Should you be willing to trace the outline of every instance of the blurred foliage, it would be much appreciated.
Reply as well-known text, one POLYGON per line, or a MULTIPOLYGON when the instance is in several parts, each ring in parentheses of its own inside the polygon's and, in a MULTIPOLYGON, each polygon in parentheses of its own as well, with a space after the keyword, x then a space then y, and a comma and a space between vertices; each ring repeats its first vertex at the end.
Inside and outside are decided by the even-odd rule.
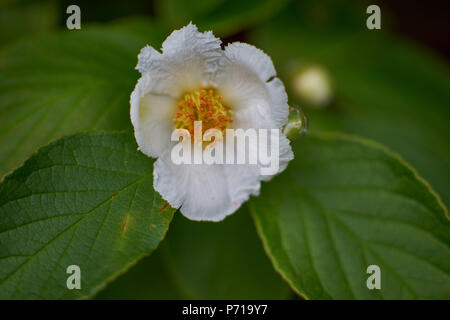
POLYGON ((182 27, 191 21, 197 25, 200 29, 207 30, 213 30, 216 36, 229 36, 239 32, 261 22, 275 14, 287 4, 290 0, 202 0, 195 1, 175 0, 156 0, 157 16, 161 22, 175 29, 182 27))
POLYGON ((364 8, 359 9, 346 5, 348 12, 342 16, 337 8, 312 3, 308 6, 295 4, 291 6, 281 14, 254 31, 250 36, 250 42, 266 51, 273 59, 288 90, 290 103, 302 106, 309 120, 310 130, 315 131, 340 131, 358 134, 380 141, 398 152, 420 172, 443 197, 444 202, 450 203, 450 190, 448 177, 450 176, 450 150, 449 146, 450 130, 447 121, 450 115, 450 80, 448 66, 434 56, 417 46, 389 34, 383 24, 382 30, 372 31, 365 28, 365 15, 360 15, 364 8), (309 107, 296 93, 292 85, 293 78, 298 70, 309 65, 317 65, 326 69, 331 77, 335 99, 329 107, 319 110, 309 107))
POLYGON ((67 15, 66 12, 66 8, 71 5, 78 5, 81 10, 81 14, 82 24, 88 22, 109 22, 113 20, 120 19, 134 15, 143 15, 148 16, 152 15, 153 9, 153 1, 149 0, 133 0, 121 1, 99 0, 94 1, 90 0, 58 0, 60 4, 61 10, 60 23, 62 27, 65 27, 67 15))
POLYGON ((24 0, 0 0, 0 46, 3 46, 23 36, 27 36, 33 34, 37 34, 52 30, 58 26, 59 20, 59 6, 57 0, 38 0, 34 1, 24 0))
POLYGON ((148 43, 159 45, 162 41, 164 33, 156 25, 144 20, 135 18, 121 20, 106 26, 95 26, 85 25, 81 31, 64 31, 46 36, 33 37, 9 46, 0 53, 0 176, 21 164, 36 148, 63 135, 94 129, 116 130, 132 128, 129 119, 129 95, 133 88, 139 73, 134 69, 137 61, 136 55, 143 46, 148 43))
POLYGON ((155 254, 143 260, 126 274, 119 278, 98 295, 96 299, 255 299, 284 299, 293 296, 290 290, 273 268, 264 251, 248 212, 245 207, 220 223, 189 221, 177 211, 165 239, 155 254))
POLYGON ((292 0, 199 0, 195 1, 175 0, 156 0, 152 1, 130 0, 123 2, 118 1, 113 3, 105 0, 93 1, 81 0, 0 0, 0 44, 5 44, 22 36, 41 33, 65 26, 67 16, 66 9, 69 5, 78 5, 81 9, 82 25, 88 22, 106 22, 132 15, 143 15, 152 16, 156 21, 170 30, 177 29, 192 21, 201 29, 214 30, 216 36, 229 36, 254 26, 273 16, 288 4, 292 0))

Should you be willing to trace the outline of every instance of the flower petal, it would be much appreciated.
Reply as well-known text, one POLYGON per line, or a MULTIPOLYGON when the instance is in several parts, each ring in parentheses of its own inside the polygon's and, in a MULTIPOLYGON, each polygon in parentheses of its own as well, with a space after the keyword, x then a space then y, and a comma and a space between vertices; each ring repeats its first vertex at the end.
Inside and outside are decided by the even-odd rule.
POLYGON ((249 165, 233 164, 231 165, 224 165, 225 174, 227 177, 230 195, 232 202, 233 207, 237 210, 240 206, 240 205, 248 200, 250 195, 258 196, 260 190, 259 167, 258 165, 249 165))
POLYGON ((224 70, 218 76, 219 86, 230 105, 234 107, 235 127, 247 128, 251 127, 256 128, 280 128, 287 122, 288 112, 287 95, 284 87, 282 83, 276 76, 276 72, 270 57, 256 47, 242 43, 232 43, 225 48, 225 55, 226 59, 224 70))
POLYGON ((264 181, 268 181, 272 179, 276 174, 280 173, 285 170, 289 162, 294 159, 294 154, 290 145, 290 141, 289 140, 284 134, 280 133, 279 138, 279 167, 278 172, 273 175, 262 175, 261 174, 260 179, 264 181))
POLYGON ((260 183, 258 178, 259 172, 257 166, 237 165, 221 165, 217 164, 211 165, 203 164, 199 165, 193 164, 184 164, 178 165, 174 164, 170 158, 170 150, 166 150, 158 159, 154 165, 154 187, 169 204, 175 208, 180 208, 181 213, 188 218, 192 220, 203 221, 221 221, 227 216, 236 211, 244 201, 248 200, 250 195, 256 195, 259 193, 260 183))
POLYGON ((146 92, 151 86, 151 79, 147 73, 139 79, 135 89, 132 93, 130 101, 131 106, 130 111, 131 121, 134 127, 134 131, 138 146, 143 153, 151 157, 157 157, 172 144, 170 139, 173 128, 173 123, 172 118, 176 108, 176 100, 170 96, 147 93, 146 92))
POLYGON ((142 74, 143 74, 147 71, 151 70, 158 61, 161 57, 161 53, 160 53, 152 47, 148 45, 141 49, 141 50, 139 54, 138 55, 138 63, 136 67, 137 70, 142 74))
POLYGON ((276 72, 273 64, 271 58, 262 51, 254 46, 245 43, 235 42, 226 46, 225 51, 226 56, 230 61, 248 69, 255 73, 262 82, 267 82, 271 78, 276 76, 276 72))
POLYGON ((166 39, 162 45, 162 55, 149 45, 142 49, 138 57, 138 63, 137 68, 142 74, 146 73, 150 73, 153 79, 157 79, 154 93, 162 93, 176 97, 178 97, 186 92, 197 89, 201 86, 207 86, 211 85, 216 73, 220 68, 221 61, 223 57, 223 51, 221 48, 221 41, 213 35, 211 31, 200 33, 196 26, 191 23, 180 29, 175 31, 166 39))

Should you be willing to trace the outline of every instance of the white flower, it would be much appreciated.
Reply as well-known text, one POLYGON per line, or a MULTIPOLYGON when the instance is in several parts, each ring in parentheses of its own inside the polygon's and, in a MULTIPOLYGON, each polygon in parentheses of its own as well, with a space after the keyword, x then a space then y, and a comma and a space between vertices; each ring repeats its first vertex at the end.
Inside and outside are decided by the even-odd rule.
MULTIPOLYGON (((189 119, 193 116, 204 122, 212 121, 210 127, 217 127, 221 130, 228 128, 280 129, 286 123, 288 114, 287 94, 281 81, 277 77, 271 58, 255 47, 244 43, 232 43, 221 49, 221 41, 210 32, 200 33, 195 25, 189 25, 172 33, 163 43, 161 53, 149 46, 144 47, 139 54, 137 68, 142 75, 131 95, 131 119, 139 149, 148 156, 158 158, 154 165, 154 187, 172 207, 179 208, 182 214, 193 220, 219 221, 237 210, 250 196, 259 194, 261 180, 267 180, 272 176, 261 176, 258 165, 242 164, 175 164, 171 159, 171 150, 174 144, 171 140, 172 131, 176 128, 183 128, 191 130, 189 119), (189 114, 189 98, 207 95, 210 103, 207 107, 213 109, 213 119, 205 119, 201 113, 189 114)), ((284 135, 280 134, 279 143, 279 173, 293 157, 289 142, 284 135)))

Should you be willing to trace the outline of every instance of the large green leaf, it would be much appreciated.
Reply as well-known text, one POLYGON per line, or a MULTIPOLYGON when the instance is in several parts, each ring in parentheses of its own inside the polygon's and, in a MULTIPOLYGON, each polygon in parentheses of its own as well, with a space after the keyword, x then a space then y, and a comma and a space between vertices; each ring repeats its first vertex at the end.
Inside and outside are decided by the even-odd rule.
POLYGON ((260 197, 250 201, 250 206, 265 247, 276 268, 298 293, 313 299, 394 299, 425 298, 450 299, 450 225, 445 208, 436 195, 422 179, 398 157, 377 144, 356 138, 336 135, 311 135, 295 147, 295 157, 285 172, 264 185, 260 197), (378 265, 381 269, 381 290, 369 290, 365 283, 369 276, 366 272, 368 265, 378 265))
POLYGON ((168 234, 161 245, 155 253, 141 262, 132 269, 101 292, 97 298, 102 299, 255 299, 281 299, 290 297, 293 293, 273 269, 264 251, 255 231, 247 209, 245 207, 219 223, 189 221, 180 214, 175 217, 168 234))
POLYGON ((130 127, 129 114, 129 97, 139 75, 134 69, 137 61, 137 55, 141 47, 148 43, 158 46, 161 41, 160 34, 156 26, 139 20, 135 22, 119 23, 108 27, 83 26, 82 30, 66 31, 51 35, 26 40, 9 47, 0 53, 0 176, 21 164, 36 148, 63 135, 91 129, 122 129, 130 127))
POLYGON ((63 11, 58 4, 58 0, 37 0, 33 1, 21 0, 0 0, 0 46, 2 46, 21 37, 30 35, 44 33, 56 29, 60 18, 59 13, 63 11))
POLYGON ((252 26, 275 14, 287 4, 290 0, 248 0, 244 1, 238 0, 204 0, 194 1, 172 0, 157 1, 157 7, 159 10, 163 22, 174 28, 182 27, 191 21, 202 29, 213 30, 216 35, 223 36, 228 36, 243 30, 252 26))
POLYGON ((173 211, 152 188, 153 160, 139 153, 134 139, 124 134, 96 133, 92 134, 79 134, 61 139, 41 149, 0 184, 0 299, 58 299, 90 297, 109 282, 155 248, 163 237, 173 216, 173 211), (66 286, 67 275, 66 270, 69 265, 78 265, 81 269, 81 289, 69 290, 66 286))
MULTIPOLYGON (((351 26, 344 27, 346 23, 342 17, 352 16, 348 11, 346 16, 338 9, 315 1, 308 4, 302 3, 301 7, 292 7, 277 18, 255 32, 251 38, 252 43, 264 49, 274 60, 281 77, 289 90, 290 103, 298 104, 305 108, 312 131, 342 131, 367 137, 382 142, 406 158, 432 185, 443 197, 445 203, 450 205, 450 186, 448 177, 450 176, 450 127, 447 120, 450 116, 450 74, 448 66, 438 58, 414 44, 390 35, 387 27, 388 17, 387 9, 383 9, 382 30, 371 31, 366 28, 364 8, 355 9, 360 22, 353 21, 351 26), (317 110, 310 108, 297 96, 291 85, 297 67, 305 67, 309 65, 320 65, 329 72, 336 99, 335 103, 328 108, 317 110)), ((335 4, 342 7, 353 8, 344 4, 335 4)))

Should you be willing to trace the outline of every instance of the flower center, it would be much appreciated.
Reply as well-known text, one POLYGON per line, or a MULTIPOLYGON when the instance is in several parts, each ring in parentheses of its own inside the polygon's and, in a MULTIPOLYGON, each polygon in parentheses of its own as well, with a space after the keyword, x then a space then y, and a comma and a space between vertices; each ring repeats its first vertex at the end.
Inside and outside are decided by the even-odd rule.
POLYGON ((214 128, 223 132, 228 126, 233 121, 230 116, 230 110, 222 104, 222 97, 216 94, 215 89, 208 89, 202 88, 191 93, 185 94, 184 98, 177 104, 178 110, 173 119, 175 129, 187 129, 193 137, 194 133, 194 121, 202 121, 202 131, 204 132, 209 129, 214 128))

